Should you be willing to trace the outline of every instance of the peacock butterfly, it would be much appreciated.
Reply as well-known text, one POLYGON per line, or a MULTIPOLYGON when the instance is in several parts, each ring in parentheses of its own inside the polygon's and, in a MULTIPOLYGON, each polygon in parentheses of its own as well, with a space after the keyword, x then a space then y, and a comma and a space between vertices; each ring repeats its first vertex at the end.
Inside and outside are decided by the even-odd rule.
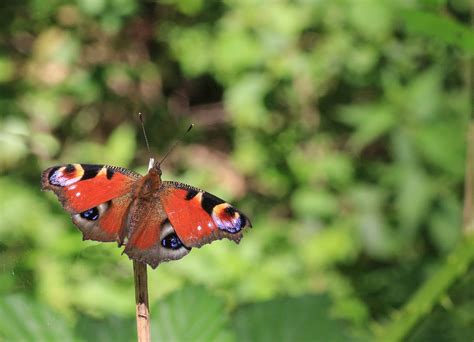
POLYGON ((42 190, 52 190, 57 196, 66 211, 71 214, 73 223, 82 231, 84 239, 106 242, 116 241, 119 247, 125 245, 124 252, 132 259, 148 264, 155 269, 160 262, 179 259, 188 254, 192 247, 200 247, 215 240, 227 238, 238 243, 242 236, 242 229, 251 224, 248 218, 240 211, 216 196, 192 186, 173 181, 162 181, 160 164, 151 160, 148 174, 144 176, 124 168, 105 165, 77 164, 70 164, 52 167, 42 171, 42 190))

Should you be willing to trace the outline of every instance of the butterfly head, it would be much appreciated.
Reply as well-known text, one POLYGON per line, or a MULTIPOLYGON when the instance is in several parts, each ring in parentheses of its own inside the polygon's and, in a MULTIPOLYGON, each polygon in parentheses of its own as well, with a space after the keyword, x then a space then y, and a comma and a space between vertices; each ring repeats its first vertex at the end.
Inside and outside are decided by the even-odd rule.
POLYGON ((161 162, 154 162, 152 168, 151 167, 150 171, 153 170, 160 176, 162 175, 161 164, 161 162))
POLYGON ((157 162, 154 158, 150 158, 148 168, 148 172, 154 175, 160 176, 160 178, 162 174, 161 165, 161 161, 157 162))

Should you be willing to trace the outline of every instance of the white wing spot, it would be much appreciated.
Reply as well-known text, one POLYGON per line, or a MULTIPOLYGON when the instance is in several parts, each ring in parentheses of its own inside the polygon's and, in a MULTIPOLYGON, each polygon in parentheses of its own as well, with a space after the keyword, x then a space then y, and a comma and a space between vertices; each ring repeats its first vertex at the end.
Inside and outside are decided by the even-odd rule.
POLYGON ((78 192, 74 195, 77 197, 78 197, 82 194, 79 192, 78 192))
POLYGON ((202 227, 199 225, 197 228, 198 231, 202 230, 202 227))
POLYGON ((210 228, 212 228, 212 224, 210 221, 208 224, 209 229, 210 228))
POLYGON ((49 178, 51 184, 56 185, 58 185, 62 187, 66 187, 71 185, 75 183, 81 179, 81 176, 80 176, 73 178, 68 178, 70 177, 64 175, 62 171, 58 170, 49 178))
POLYGON ((71 186, 67 189, 69 190, 73 190, 78 186, 75 184, 71 186))

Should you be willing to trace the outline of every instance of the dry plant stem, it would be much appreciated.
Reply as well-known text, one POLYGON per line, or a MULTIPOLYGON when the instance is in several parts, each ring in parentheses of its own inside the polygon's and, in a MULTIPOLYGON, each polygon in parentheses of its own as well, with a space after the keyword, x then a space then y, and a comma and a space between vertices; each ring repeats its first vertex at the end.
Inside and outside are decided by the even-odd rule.
MULTIPOLYGON (((147 267, 146 263, 143 263, 133 260, 134 279, 135 293, 136 311, 137 333, 137 338, 138 342, 151 342, 150 320, 149 301, 148 295, 147 274, 147 267)), ((149 170, 153 167, 154 159, 150 157, 149 166, 149 170)))
POLYGON ((149 302, 148 298, 147 275, 147 264, 139 262, 134 260, 133 262, 135 290, 136 310, 137 334, 137 340, 140 342, 147 342, 151 341, 150 322, 149 302))

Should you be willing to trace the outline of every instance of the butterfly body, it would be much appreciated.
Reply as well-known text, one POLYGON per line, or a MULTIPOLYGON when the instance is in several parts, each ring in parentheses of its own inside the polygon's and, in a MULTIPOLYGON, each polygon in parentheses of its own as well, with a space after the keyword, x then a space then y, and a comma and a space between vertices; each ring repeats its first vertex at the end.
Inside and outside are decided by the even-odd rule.
POLYGON ((66 211, 71 214, 73 223, 83 232, 83 239, 107 242, 116 241, 119 246, 125 245, 124 252, 132 259, 147 263, 155 269, 161 261, 180 259, 192 249, 219 239, 228 238, 238 243, 242 236, 242 229, 251 225, 247 217, 234 207, 217 197, 197 188, 177 182, 162 181, 160 165, 156 162, 145 177, 124 168, 104 165, 72 164, 52 167, 45 170, 42 175, 42 190, 51 190, 55 193, 66 211))

